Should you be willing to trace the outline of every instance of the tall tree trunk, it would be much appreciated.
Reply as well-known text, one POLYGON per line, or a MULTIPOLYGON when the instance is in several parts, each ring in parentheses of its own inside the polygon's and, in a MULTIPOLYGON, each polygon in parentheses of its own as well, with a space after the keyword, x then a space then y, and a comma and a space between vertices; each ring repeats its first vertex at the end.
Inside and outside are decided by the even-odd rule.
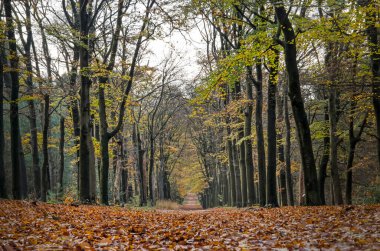
MULTIPOLYGON (((4 61, 5 57, 4 48, 4 42, 0 41, 0 198, 8 198, 7 190, 6 189, 5 168, 4 157, 5 147, 4 120, 4 61)), ((2 21, 0 16, 0 22, 2 21)), ((2 32, 1 35, 3 35, 2 32)))
POLYGON ((89 176, 90 196, 90 200, 91 202, 95 202, 96 200, 96 177, 95 158, 95 149, 92 138, 94 136, 94 132, 93 131, 94 127, 92 121, 95 119, 91 118, 90 123, 90 137, 87 139, 89 140, 88 144, 90 147, 90 157, 89 155, 90 163, 89 176))
MULTIPOLYGON (((241 206, 243 207, 247 206, 247 185, 246 170, 245 159, 246 161, 245 154, 245 146, 243 140, 239 145, 239 164, 241 184, 242 198, 241 202, 242 202, 241 206)), ((244 128, 239 128, 238 139, 239 140, 243 139, 244 135, 244 128)))
POLYGON ((154 144, 154 139, 152 134, 150 137, 149 144, 150 142, 149 159, 149 176, 148 174, 149 182, 149 199, 152 207, 153 206, 155 205, 154 196, 154 189, 153 185, 154 181, 154 155, 155 151, 154 144))
POLYGON ((281 198, 281 206, 285 206, 288 205, 287 193, 286 186, 286 174, 285 155, 284 148, 283 135, 284 117, 283 107, 284 105, 282 94, 278 91, 276 96, 277 114, 277 141, 278 155, 278 159, 280 166, 280 181, 279 186, 281 198))
MULTIPOLYGON (((79 49, 80 49, 78 45, 74 45, 74 49, 73 50, 74 54, 73 59, 74 62, 71 69, 70 74, 70 91, 71 99, 70 107, 73 126, 74 140, 74 146, 79 146, 80 131, 79 118, 79 111, 78 100, 76 96, 78 94, 75 92, 77 81, 77 63, 79 59, 79 49)), ((77 149, 76 155, 77 159, 76 163, 77 169, 77 190, 79 194, 80 165, 80 161, 79 163, 80 154, 79 147, 77 149)))
MULTIPOLYGON (((74 146, 80 146, 80 126, 79 107, 76 90, 77 81, 78 75, 78 71, 80 51, 80 43, 78 42, 80 38, 79 32, 80 30, 80 21, 79 12, 76 3, 72 0, 70 6, 72 14, 68 16, 67 8, 65 5, 65 0, 62 0, 62 6, 67 20, 71 27, 72 31, 72 36, 75 38, 73 42, 73 56, 72 63, 69 75, 70 75, 69 81, 70 89, 69 93, 70 95, 70 108, 73 126, 74 142, 74 146)), ((80 180, 80 162, 79 160, 80 156, 80 152, 79 147, 76 153, 77 181, 77 191, 79 196, 80 186, 79 188, 80 180)), ((39 29, 43 30, 42 23, 39 29)))
MULTIPOLYGON (((327 166, 329 161, 330 155, 330 139, 329 135, 325 135, 323 139, 323 154, 320 161, 319 168, 319 173, 318 178, 321 201, 322 205, 326 205, 325 192, 325 182, 327 175, 327 166)), ((329 122, 328 108, 326 108, 325 114, 324 116, 325 122, 329 122)))
POLYGON ((252 76, 252 68, 247 66, 247 72, 248 76, 246 80, 246 89, 248 102, 245 109, 245 117, 244 132, 245 142, 244 140, 245 146, 245 158, 247 185, 247 205, 249 206, 255 204, 255 198, 254 175, 254 168, 252 152, 253 152, 252 141, 252 124, 253 102, 253 95, 252 84, 253 84, 251 80, 252 76))
POLYGON ((236 205, 237 207, 241 207, 242 205, 242 201, 241 182, 241 175, 239 165, 239 158, 236 143, 236 138, 233 142, 232 146, 233 158, 235 173, 236 199, 236 205))
POLYGON ((288 205, 293 206, 294 206, 294 202, 293 183, 291 169, 291 155, 290 157, 291 151, 291 130, 288 105, 288 87, 287 83, 284 87, 284 109, 285 131, 285 164, 286 182, 286 186, 288 202, 288 205))
MULTIPOLYGON (((233 148, 233 144, 231 139, 229 138, 227 140, 228 159, 229 163, 229 176, 230 184, 231 202, 231 206, 235 206, 237 205, 236 196, 236 188, 235 179, 236 179, 234 163, 233 148)), ((227 124, 227 137, 231 137, 231 130, 229 126, 227 124)))
POLYGON ((91 81, 89 77, 89 59, 90 55, 89 48, 89 24, 90 18, 87 6, 89 1, 83 0, 79 0, 80 18, 80 37, 81 45, 79 50, 80 72, 80 81, 81 85, 80 96, 80 156, 79 164, 80 162, 79 185, 80 191, 79 193, 81 202, 86 203, 91 203, 90 186, 90 154, 91 149, 90 142, 91 138, 90 119, 90 93, 91 81))
POLYGON ((289 96, 292 106, 293 114, 296 125, 297 132, 300 152, 302 163, 302 168, 304 172, 305 194, 305 201, 307 205, 319 205, 321 204, 315 163, 310 131, 309 125, 305 111, 303 98, 301 92, 299 73, 297 61, 296 36, 284 6, 283 1, 278 1, 273 4, 275 8, 276 16, 280 25, 285 38, 284 44, 285 52, 285 62, 288 75, 289 92, 289 96))
MULTIPOLYGON (((100 141, 101 164, 100 169, 101 169, 100 174, 100 200, 103 205, 108 205, 108 194, 109 172, 109 142, 110 138, 108 132, 108 127, 106 115, 106 111, 105 96, 104 87, 99 86, 99 105, 100 141)), ((108 79, 100 79, 100 85, 105 85, 108 79)))
POLYGON ((378 171, 377 169, 376 175, 379 183, 380 177, 380 47, 378 38, 379 36, 379 29, 376 25, 378 24, 379 19, 377 15, 378 11, 375 11, 377 1, 373 0, 359 0, 360 4, 367 7, 374 8, 371 10, 369 9, 366 14, 366 18, 365 20, 367 27, 368 46, 370 50, 371 67, 372 75, 372 99, 374 110, 375 117, 376 121, 377 141, 378 171))
POLYGON ((268 83, 267 114, 267 159, 266 182, 266 205, 270 205, 276 207, 278 206, 277 195, 276 172, 277 158, 276 153, 277 143, 276 136, 277 138, 276 125, 276 89, 278 74, 278 58, 279 56, 277 51, 274 51, 275 57, 270 67, 270 74, 268 83))
POLYGON ((42 177, 42 182, 41 197, 42 201, 47 201, 47 195, 48 191, 50 188, 49 161, 48 142, 49 119, 49 111, 50 99, 49 95, 45 94, 44 97, 44 113, 43 134, 43 146, 42 144, 43 154, 42 177))
POLYGON ((340 205, 343 204, 343 200, 341 187, 339 174, 338 163, 338 138, 336 134, 337 132, 337 122, 336 101, 337 95, 336 91, 334 87, 330 87, 329 94, 329 105, 328 103, 329 108, 330 130, 330 162, 331 174, 333 182, 334 190, 334 196, 336 204, 340 205))
POLYGON ((352 170, 355 153, 356 144, 355 139, 353 136, 354 134, 353 127, 353 123, 351 120, 350 124, 349 133, 349 150, 347 163, 346 168, 346 204, 350 205, 351 203, 352 205, 352 170))
POLYGON ((9 46, 9 53, 11 84, 10 120, 11 130, 11 149, 12 171, 12 191, 14 199, 22 199, 26 197, 26 191, 22 190, 24 180, 22 180, 22 173, 20 159, 20 146, 19 142, 21 141, 19 121, 19 109, 18 105, 19 91, 19 76, 18 72, 19 68, 19 59, 17 53, 17 48, 12 13, 12 5, 11 0, 4 0, 4 7, 6 19, 7 35, 9 46))
POLYGON ((256 64, 257 83, 255 84, 256 92, 256 106, 255 117, 256 133, 257 157, 258 161, 259 191, 259 200, 260 206, 265 206, 266 200, 266 176, 265 153, 264 136, 263 129, 262 108, 263 104, 262 81, 262 67, 261 63, 256 64))
MULTIPOLYGON (((241 197, 240 206, 245 207, 247 204, 247 184, 246 173, 245 152, 245 147, 243 137, 244 139, 244 124, 243 126, 239 126, 237 130, 238 131, 238 135, 237 142, 239 142, 239 144, 236 143, 236 147, 238 148, 238 160, 239 173, 241 197)), ((235 82, 234 89, 234 99, 240 99, 242 96, 241 83, 239 82, 235 82)), ((237 120, 238 124, 239 123, 243 122, 239 117, 237 120)), ((243 112, 242 109, 241 112, 243 112)))
POLYGON ((133 139, 135 147, 136 161, 136 167, 139 179, 140 200, 140 206, 146 206, 147 202, 146 196, 146 192, 145 179, 144 175, 145 173, 143 163, 143 159, 144 151, 141 147, 141 140, 139 130, 137 124, 135 124, 133 128, 133 139))
MULTIPOLYGON (((39 156, 37 134, 37 121, 35 105, 34 99, 30 99, 28 102, 29 113, 30 135, 31 139, 30 141, 32 152, 32 166, 34 182, 34 191, 36 199, 40 198, 41 182, 41 173, 39 163, 39 156)), ((31 12, 29 2, 25 1, 26 24, 27 38, 23 43, 24 47, 24 55, 26 62, 27 79, 26 77, 27 92, 30 97, 33 97, 34 93, 33 88, 33 73, 32 60, 31 49, 33 38, 31 23, 31 12)))
POLYGON ((59 148, 60 162, 59 167, 60 165, 59 172, 59 181, 60 194, 63 195, 63 181, 65 162, 64 153, 65 135, 65 119, 66 118, 62 117, 60 119, 60 139, 59 148))

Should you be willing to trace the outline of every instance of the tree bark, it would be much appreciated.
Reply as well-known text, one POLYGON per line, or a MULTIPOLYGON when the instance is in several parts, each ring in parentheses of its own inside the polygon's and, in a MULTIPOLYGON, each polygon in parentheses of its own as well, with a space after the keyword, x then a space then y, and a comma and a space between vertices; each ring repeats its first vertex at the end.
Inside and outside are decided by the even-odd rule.
POLYGON ((280 25, 285 38, 284 44, 285 52, 285 62, 288 75, 289 92, 289 96, 292 106, 293 114, 296 125, 301 158, 302 162, 302 168, 304 172, 305 196, 305 203, 308 205, 319 205, 321 204, 315 163, 310 131, 301 91, 299 73, 297 61, 296 37, 291 22, 290 22, 282 1, 278 1, 273 4, 275 8, 276 16, 280 25))
MULTIPOLYGON (((246 161, 245 154, 245 145, 243 140, 239 145, 239 166, 240 172, 241 178, 240 176, 241 182, 242 199, 241 203, 242 202, 241 206, 244 207, 248 206, 247 205, 247 181, 246 172, 247 174, 245 159, 246 161)), ((239 140, 243 139, 244 135, 244 128, 239 128, 238 139, 239 140)))
POLYGON ((239 158, 236 144, 236 140, 233 140, 232 149, 233 154, 233 158, 235 173, 236 199, 236 205, 237 207, 241 207, 242 205, 242 201, 241 182, 241 177, 239 165, 239 158))
POLYGON ((288 86, 289 85, 285 84, 284 89, 284 111, 285 129, 286 133, 285 134, 285 164, 286 182, 286 186, 288 202, 288 205, 293 206, 294 206, 293 180, 291 170, 291 130, 289 114, 288 101, 288 86))
POLYGON ((144 174, 145 174, 143 163, 143 157, 144 151, 141 147, 141 140, 139 130, 137 124, 135 124, 133 128, 133 139, 135 147, 136 161, 136 167, 138 175, 139 180, 140 200, 140 206, 146 206, 147 204, 145 180, 144 174))
POLYGON ((228 136, 227 143, 228 156, 229 166, 229 174, 231 199, 231 206, 237 206, 236 187, 236 183, 235 185, 236 180, 235 169, 234 165, 233 146, 232 140, 228 137, 231 137, 231 130, 229 124, 229 119, 228 117, 227 126, 227 138, 228 136))
POLYGON ((149 189, 149 199, 151 203, 151 207, 152 206, 155 204, 154 197, 154 189, 153 184, 154 180, 154 155, 155 151, 154 144, 154 139, 151 134, 151 136, 149 142, 150 146, 149 155, 149 176, 148 174, 149 180, 149 185, 148 183, 149 189))
POLYGON ((19 58, 17 54, 17 47, 12 14, 12 5, 11 0, 4 0, 4 6, 6 21, 7 32, 7 36, 9 47, 9 53, 11 84, 10 114, 11 138, 11 149, 12 171, 12 187, 13 199, 22 199, 26 198, 26 192, 23 188, 25 180, 23 178, 22 172, 23 173, 20 156, 20 146, 21 138, 20 134, 19 117, 19 105, 18 107, 19 89, 20 86, 19 81, 19 76, 18 72, 19 68, 19 58))
POLYGON ((260 206, 265 206, 266 200, 266 173, 265 154, 264 135, 263 130, 262 107, 263 103, 262 82, 262 67, 261 63, 256 64, 257 83, 255 84, 256 92, 256 104, 255 117, 257 148, 258 169, 259 183, 259 200, 260 206))
POLYGON ((41 178, 42 176, 42 182, 41 197, 42 201, 47 201, 47 194, 50 187, 49 163, 48 141, 49 119, 49 111, 50 99, 49 95, 45 94, 44 97, 44 113, 43 134, 43 143, 42 147, 43 151, 43 158, 42 173, 41 178))
MULTIPOLYGON (((322 205, 326 205, 325 192, 325 182, 327 175, 327 166, 329 162, 330 154, 330 139, 329 135, 325 135, 323 139, 323 154, 320 161, 319 168, 319 173, 318 178, 320 194, 321 201, 322 205)), ((325 122, 329 122, 328 108, 326 108, 325 114, 324 116, 325 122)))
POLYGON ((266 206, 278 207, 277 194, 276 170, 277 162, 277 156, 276 151, 277 147, 277 143, 276 136, 277 138, 276 125, 276 92, 278 65, 278 61, 279 57, 277 51, 275 51, 275 57, 271 63, 272 66, 270 66, 269 73, 270 74, 268 83, 267 110, 267 159, 266 182, 266 206))
POLYGON ((341 187, 339 174, 338 163, 338 138, 336 134, 337 132, 337 122, 336 101, 337 95, 335 87, 330 87, 329 94, 329 105, 328 103, 329 109, 330 131, 330 162, 331 174, 333 182, 335 203, 339 205, 343 204, 343 200, 341 187))
POLYGON ((355 153, 356 144, 355 139, 353 136, 353 124, 354 123, 350 122, 349 137, 349 150, 346 168, 346 204, 348 205, 352 204, 352 170, 355 153))
POLYGON ((90 55, 89 48, 89 27, 90 16, 87 9, 88 1, 84 0, 79 0, 80 18, 80 37, 81 45, 79 50, 80 72, 80 81, 81 85, 80 96, 80 156, 79 164, 80 162, 79 185, 80 191, 79 193, 81 202, 86 203, 91 203, 90 186, 90 155, 91 147, 89 143, 91 139, 90 120, 90 93, 91 81, 89 75, 89 59, 90 55))
POLYGON ((250 206, 254 204, 256 199, 255 197, 254 176, 254 168, 252 152, 253 152, 252 141, 252 124, 253 102, 253 93, 252 86, 253 84, 251 80, 252 76, 252 68, 247 66, 247 72, 248 76, 246 80, 246 89, 248 102, 245 109, 245 114, 244 135, 245 139, 244 144, 245 142, 245 163, 246 167, 247 189, 247 205, 250 206))
POLYGON ((285 206, 288 205, 287 191, 286 186, 286 171, 285 158, 283 134, 284 130, 282 129, 284 126, 284 114, 283 110, 284 104, 282 94, 284 94, 278 91, 276 96, 277 114, 277 143, 278 155, 278 159, 280 166, 280 180, 279 187, 280 191, 281 206, 285 206))
MULTIPOLYGON (((7 190, 6 189, 5 169, 4 156, 5 149, 4 122, 4 63, 5 55, 3 47, 4 49, 4 42, 0 42, 0 198, 8 198, 7 190)), ((1 18, 0 16, 0 21, 2 21, 1 18)))
MULTIPOLYGON (((37 121, 35 105, 34 99, 30 99, 28 102, 29 113, 30 135, 30 143, 32 151, 32 165, 34 185, 34 190, 35 196, 38 200, 41 195, 41 173, 39 163, 39 156, 37 134, 37 121)), ((23 40, 24 50, 24 55, 26 62, 26 66, 27 76, 25 81, 27 86, 27 94, 32 98, 34 95, 32 74, 33 74, 32 60, 31 49, 33 38, 31 23, 31 12, 29 2, 25 1, 26 26, 27 36, 26 41, 23 40)))
POLYGON ((359 0, 363 6, 374 8, 372 11, 367 11, 365 20, 367 27, 368 46, 370 50, 371 67, 372 75, 372 100, 376 122, 377 140, 378 169, 376 173, 377 179, 380 180, 380 47, 378 38, 379 34, 379 30, 376 25, 378 21, 377 13, 375 10, 377 1, 371 0, 359 0))
POLYGON ((66 118, 62 117, 60 119, 60 137, 59 150, 60 160, 59 179, 58 183, 59 181, 60 194, 63 195, 63 184, 65 161, 64 153, 65 135, 65 119, 66 118))

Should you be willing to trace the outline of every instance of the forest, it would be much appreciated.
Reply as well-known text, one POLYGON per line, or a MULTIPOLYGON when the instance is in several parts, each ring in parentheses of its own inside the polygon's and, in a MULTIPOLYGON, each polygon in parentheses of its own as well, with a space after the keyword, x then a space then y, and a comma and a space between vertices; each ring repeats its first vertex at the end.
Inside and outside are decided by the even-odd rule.
MULTIPOLYGON (((177 208, 195 194, 202 207, 230 221, 237 217, 256 217, 281 221, 277 214, 291 215, 294 221, 321 224, 315 220, 328 212, 350 221, 348 214, 369 216, 350 223, 371 234, 347 240, 338 234, 347 245, 333 246, 334 238, 320 242, 306 244, 293 236, 291 241, 247 244, 250 240, 241 235, 226 242, 224 237, 219 243, 197 233, 191 240, 169 236, 159 240, 161 245, 171 248, 206 246, 212 249, 279 247, 294 248, 339 248, 352 247, 375 250, 379 239, 379 207, 363 205, 380 204, 380 1, 374 0, 133 0, 0 0, 0 201, 0 244, 5 239, 3 249, 19 247, 5 234, 12 229, 5 216, 12 215, 16 221, 29 213, 28 208, 41 207, 18 224, 27 226, 33 216, 57 221, 76 222, 75 218, 66 218, 58 213, 60 207, 88 223, 93 213, 101 221, 106 221, 104 214, 129 218, 130 229, 116 230, 120 236, 127 232, 141 237, 149 231, 143 223, 156 217, 151 211, 166 203, 177 208), (130 208, 126 216, 118 208, 130 208), (144 219, 139 210, 149 210, 144 219), (309 213, 310 218, 296 218, 309 213)), ((120 244, 113 232, 108 236, 98 237, 83 228, 79 236, 87 236, 86 242, 59 240, 63 247, 91 251, 95 242, 98 247, 120 244)), ((206 212, 164 215, 164 221, 197 221, 210 227, 198 217, 206 212)), ((155 249, 161 246, 154 240, 146 246, 139 240, 119 248, 155 249)), ((28 245, 49 242, 41 237, 32 237, 28 245)), ((334 215, 322 222, 327 229, 334 215)))

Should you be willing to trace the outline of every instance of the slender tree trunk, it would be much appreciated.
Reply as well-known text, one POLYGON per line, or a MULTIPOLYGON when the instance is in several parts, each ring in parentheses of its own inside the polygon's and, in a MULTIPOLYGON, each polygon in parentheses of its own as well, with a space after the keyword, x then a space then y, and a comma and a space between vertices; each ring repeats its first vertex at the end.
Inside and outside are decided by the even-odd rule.
POLYGON ((154 139, 152 135, 151 136, 149 142, 150 143, 149 158, 149 173, 148 178, 149 176, 149 199, 151 203, 151 207, 155 205, 154 194, 154 189, 153 185, 154 179, 154 156, 155 152, 154 143, 154 139))
MULTIPOLYGON (((5 59, 4 46, 4 42, 0 42, 0 198, 8 198, 8 196, 6 188, 5 170, 4 159, 4 149, 5 144, 4 127, 4 64, 3 60, 5 59)), ((2 21, 0 16, 0 22, 2 21)), ((2 32, 1 35, 3 35, 2 32)))
POLYGON ((146 192, 145 179, 144 175, 145 173, 143 163, 143 157, 144 151, 141 147, 141 140, 139 130, 136 124, 134 126, 134 133, 133 131, 134 138, 133 140, 135 145, 136 159, 136 166, 138 174, 139 179, 140 197, 140 206, 146 206, 147 202, 146 197, 146 192))
POLYGON ((334 87, 330 87, 329 94, 329 108, 330 130, 330 162, 331 174, 333 182, 334 190, 335 203, 339 205, 343 204, 343 200, 341 187, 339 174, 338 163, 338 138, 336 134, 337 132, 337 122, 336 101, 337 95, 336 91, 334 87))
POLYGON ((48 141, 49 119, 49 111, 50 99, 49 95, 45 94, 44 97, 44 114, 43 135, 43 147, 42 145, 43 153, 42 177, 42 184, 41 197, 42 201, 47 201, 47 196, 48 190, 50 189, 49 160, 48 145, 48 141))
POLYGON ((302 163, 302 168, 304 172, 305 194, 305 203, 308 205, 321 205, 315 162, 309 125, 305 111, 303 98, 301 92, 299 73, 297 62, 296 36, 282 1, 278 1, 273 4, 275 8, 276 16, 280 25, 285 38, 284 44, 285 48, 285 62, 288 75, 289 92, 289 96, 292 106, 293 114, 296 125, 300 152, 302 163))
POLYGON ((350 133, 349 142, 349 151, 347 163, 346 168, 346 204, 350 205, 351 203, 352 205, 352 170, 355 153, 356 143, 354 138, 352 138, 351 134, 353 134, 353 132, 351 128, 351 121, 350 123, 350 130, 349 135, 350 133))
POLYGON ((232 148, 233 152, 233 158, 235 173, 236 199, 236 205, 237 207, 241 207, 242 205, 242 201, 241 182, 241 177, 239 165, 239 158, 236 144, 236 140, 233 140, 232 148))
POLYGON ((237 206, 236 187, 235 181, 236 181, 235 169, 234 165, 233 146, 232 140, 228 137, 231 137, 231 130, 229 126, 229 122, 227 122, 227 138, 228 136, 227 143, 228 154, 229 166, 229 174, 230 184, 231 202, 231 206, 237 206))
POLYGON ((99 80, 100 83, 98 96, 99 103, 100 139, 101 166, 100 177, 100 200, 103 205, 108 205, 108 193, 109 171, 109 142, 110 138, 108 132, 108 128, 106 111, 105 96, 105 90, 103 85, 105 85, 107 81, 106 77, 99 80))
POLYGON ((286 182, 286 186, 288 202, 288 205, 293 206, 294 206, 294 202, 293 183, 291 169, 291 158, 290 154, 291 148, 291 130, 289 114, 288 107, 288 87, 286 84, 284 87, 284 109, 285 131, 285 164, 286 182))
POLYGON ((59 179, 58 183, 59 181, 60 194, 63 195, 63 181, 65 162, 64 153, 65 135, 65 119, 66 118, 62 117, 60 119, 60 139, 59 150, 60 160, 59 179))
POLYGON ((248 102, 245 109, 245 117, 244 132, 245 142, 244 140, 245 146, 245 163, 246 167, 247 189, 247 205, 250 206, 255 203, 255 198, 254 175, 254 168, 252 152, 253 152, 252 141, 252 124, 253 102, 253 95, 252 84, 253 84, 251 80, 252 76, 252 68, 247 66, 247 74, 249 75, 246 80, 246 89, 248 102))
MULTIPOLYGON (((30 129, 31 141, 30 141, 32 152, 32 164, 33 168, 34 192, 37 199, 40 198, 41 194, 41 172, 39 164, 39 158, 37 130, 36 114, 34 101, 33 100, 29 101, 28 100, 29 111, 30 115, 29 116, 30 129)), ((29 82, 28 79, 27 82, 29 82)))
POLYGON ((164 190, 164 156, 163 141, 163 137, 164 136, 160 135, 159 140, 159 157, 158 176, 158 182, 157 180, 158 188, 158 198, 160 199, 164 199, 165 195, 164 190))
MULTIPOLYGON (((121 160, 119 155, 114 159, 116 160, 116 164, 114 165, 115 171, 114 184, 113 182, 114 187, 113 191, 113 196, 114 204, 120 204, 120 196, 121 178, 121 160)), ((119 151, 117 151, 117 154, 119 154, 119 151)))
POLYGON ((19 142, 18 140, 19 146, 19 150, 20 168, 21 186, 21 190, 24 195, 24 198, 27 198, 28 194, 28 190, 27 173, 25 160, 25 156, 21 139, 21 137, 19 137, 19 142))
MULTIPOLYGON (((71 95, 71 102, 70 106, 71 114, 73 125, 74 141, 74 145, 78 147, 80 143, 79 140, 80 137, 79 112, 78 100, 75 92, 77 80, 77 63, 79 60, 79 46, 75 45, 73 50, 74 54, 73 59, 74 63, 71 69, 70 76, 70 81, 71 95)), ((79 183, 80 175, 80 163, 79 161, 80 155, 79 146, 76 153, 77 161, 76 160, 77 171, 77 191, 79 192, 79 187, 80 181, 79 183)))
MULTIPOLYGON (((241 182, 242 200, 242 207, 246 207, 247 205, 247 182, 246 173, 247 173, 246 169, 245 160, 246 160, 245 155, 245 148, 244 141, 239 144, 239 165, 241 182)), ((239 132, 238 137, 239 140, 243 139, 244 135, 244 128, 239 128, 239 132)))
POLYGON ((278 52, 275 51, 275 60, 270 64, 274 65, 270 67, 270 74, 268 84, 267 124, 267 159, 266 182, 266 204, 274 207, 278 207, 277 195, 276 172, 277 158, 276 154, 277 142, 276 138, 277 134, 276 129, 276 92, 278 65, 278 52))
POLYGON ((11 137, 11 149, 12 171, 12 191, 14 199, 22 199, 26 197, 26 192, 22 188, 24 180, 22 180, 22 173, 20 159, 20 152, 19 143, 21 140, 20 134, 19 119, 19 109, 18 105, 19 91, 19 76, 18 72, 19 66, 19 59, 17 53, 17 48, 12 13, 12 5, 11 0, 4 0, 4 7, 6 19, 7 35, 9 46, 10 69, 11 83, 10 121, 11 131, 10 133, 11 137))
POLYGON ((90 147, 90 157, 89 155, 90 162, 89 176, 90 185, 89 183, 90 189, 90 200, 91 202, 95 202, 96 200, 96 177, 95 158, 95 149, 92 138, 94 135, 93 129, 94 127, 92 121, 94 120, 93 117, 92 117, 90 121, 90 127, 89 125, 90 131, 90 137, 87 139, 89 140, 88 144, 90 147))
POLYGON ((260 206, 265 206, 266 200, 266 173, 265 154, 264 135, 263 130, 262 107, 263 103, 262 84, 262 68, 261 64, 256 64, 257 83, 255 84, 256 92, 256 107, 255 116, 257 148, 258 169, 259 183, 259 200, 260 206))
MULTIPOLYGON (((37 118, 36 114, 35 103, 33 99, 29 100, 28 101, 29 114, 30 134, 31 139, 30 141, 32 152, 32 166, 34 182, 34 191, 36 199, 40 198, 41 180, 41 173, 39 163, 39 156, 37 134, 37 118)), ((25 1, 26 23, 27 37, 24 43, 24 55, 26 62, 27 79, 26 77, 27 92, 29 96, 33 97, 34 93, 33 88, 33 80, 32 76, 33 72, 32 61, 31 49, 33 38, 31 23, 31 13, 29 3, 28 1, 25 1)))
POLYGON ((89 74, 89 24, 90 17, 87 9, 88 1, 84 0, 80 0, 79 4, 80 14, 80 37, 81 45, 79 50, 80 72, 80 81, 81 85, 80 96, 80 156, 79 164, 80 163, 79 183, 80 193, 79 191, 81 203, 91 203, 90 186, 90 155, 91 147, 89 143, 91 138, 90 121, 91 116, 90 113, 90 93, 91 81, 88 74, 89 74))
MULTIPOLYGON (((378 18, 376 18, 376 12, 372 10, 372 12, 368 14, 366 21, 368 25, 367 31, 368 35, 368 39, 371 53, 370 56, 371 60, 372 80, 372 90, 373 96, 372 100, 374 108, 376 121, 377 141, 378 168, 377 173, 377 177, 380 178, 380 47, 378 38, 379 36, 379 30, 376 26, 376 19, 378 22, 378 18)), ((371 1, 373 8, 376 8, 376 1, 371 1)))
MULTIPOLYGON (((322 157, 320 161, 319 170, 319 185, 321 201, 322 205, 326 205, 325 192, 325 182, 327 175, 327 168, 330 156, 330 138, 327 134, 323 139, 323 153, 322 157)), ((329 121, 328 109, 326 108, 325 115, 324 114, 325 123, 329 121)))
POLYGON ((283 107, 284 105, 283 99, 280 92, 277 92, 276 98, 277 112, 277 141, 278 155, 278 159, 280 166, 280 180, 279 187, 280 191, 281 206, 284 206, 288 205, 287 193, 286 186, 286 174, 285 155, 284 148, 283 135, 284 117, 283 107))

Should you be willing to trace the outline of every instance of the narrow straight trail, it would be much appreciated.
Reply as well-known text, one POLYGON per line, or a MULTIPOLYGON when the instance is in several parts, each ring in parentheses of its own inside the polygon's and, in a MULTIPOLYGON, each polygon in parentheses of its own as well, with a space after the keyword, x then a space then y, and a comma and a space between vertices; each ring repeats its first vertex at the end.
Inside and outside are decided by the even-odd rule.
POLYGON ((198 199, 197 195, 193 193, 190 193, 185 197, 184 202, 181 208, 181 209, 186 210, 201 210, 203 209, 198 199))

